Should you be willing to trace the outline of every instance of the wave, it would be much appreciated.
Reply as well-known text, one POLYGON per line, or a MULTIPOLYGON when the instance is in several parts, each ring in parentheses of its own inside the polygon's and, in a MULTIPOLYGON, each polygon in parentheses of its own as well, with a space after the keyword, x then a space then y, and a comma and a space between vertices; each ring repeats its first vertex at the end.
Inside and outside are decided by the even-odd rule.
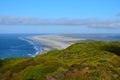
POLYGON ((20 37, 17 39, 23 40, 27 42, 32 45, 33 45, 34 48, 36 52, 34 53, 36 54, 30 54, 30 53, 26 55, 33 57, 34 57, 39 54, 43 52, 42 47, 43 46, 38 46, 38 42, 37 44, 36 42, 31 40, 24 37, 20 37))

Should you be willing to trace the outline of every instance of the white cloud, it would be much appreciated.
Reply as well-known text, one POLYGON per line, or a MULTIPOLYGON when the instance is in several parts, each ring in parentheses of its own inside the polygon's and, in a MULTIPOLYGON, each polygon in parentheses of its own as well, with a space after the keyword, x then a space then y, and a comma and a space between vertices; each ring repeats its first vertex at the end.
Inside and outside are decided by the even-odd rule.
POLYGON ((106 20, 92 19, 61 19, 63 18, 59 19, 43 19, 28 17, 20 17, 6 16, 0 16, 0 24, 5 24, 3 25, 11 24, 15 24, 22 25, 20 24, 33 25, 75 25, 73 26, 78 25, 84 25, 92 27, 97 27, 95 28, 100 27, 115 28, 120 28, 120 20, 119 19, 115 20, 116 19, 112 20, 113 19, 109 20, 110 19, 106 20))

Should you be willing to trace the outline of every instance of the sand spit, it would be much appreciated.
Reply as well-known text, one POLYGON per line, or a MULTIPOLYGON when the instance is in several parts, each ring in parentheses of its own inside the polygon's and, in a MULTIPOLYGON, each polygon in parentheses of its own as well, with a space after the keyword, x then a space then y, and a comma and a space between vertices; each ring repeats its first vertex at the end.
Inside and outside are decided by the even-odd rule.
POLYGON ((45 46, 49 46, 48 47, 44 47, 43 50, 43 52, 46 52, 52 50, 50 49, 55 49, 59 50, 67 48, 69 46, 74 43, 78 41, 81 41, 82 39, 82 41, 86 39, 77 38, 69 37, 70 36, 56 35, 39 35, 37 36, 33 36, 27 37, 30 39, 37 42, 45 45, 45 46))

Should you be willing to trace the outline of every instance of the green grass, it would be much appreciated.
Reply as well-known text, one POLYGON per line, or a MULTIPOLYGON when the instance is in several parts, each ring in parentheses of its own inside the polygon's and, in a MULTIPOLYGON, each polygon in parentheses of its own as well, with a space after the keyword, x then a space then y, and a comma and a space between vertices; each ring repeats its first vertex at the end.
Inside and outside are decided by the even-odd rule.
POLYGON ((83 42, 81 43, 77 43, 72 45, 66 49, 62 50, 54 50, 41 55, 39 55, 33 58, 13 58, 2 60, 0 60, 0 80, 120 80, 120 42, 83 42))

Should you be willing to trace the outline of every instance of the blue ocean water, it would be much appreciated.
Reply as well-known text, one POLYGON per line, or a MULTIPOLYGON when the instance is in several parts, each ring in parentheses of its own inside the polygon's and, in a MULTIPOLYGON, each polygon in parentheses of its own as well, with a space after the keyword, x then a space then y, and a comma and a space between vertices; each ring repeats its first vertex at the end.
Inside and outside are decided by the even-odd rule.
MULTIPOLYGON (((28 36, 39 35, 37 34, 0 34, 0 59, 8 58, 25 57, 32 57, 38 54, 38 53, 42 53, 42 48, 46 45, 40 44, 38 43, 33 41, 26 38, 28 36)), ((120 34, 69 34, 69 37, 70 36, 79 38, 83 38, 88 40, 92 40, 105 41, 120 41, 120 34)), ((41 35, 47 35, 45 34, 38 34, 41 35)), ((68 34, 64 34, 64 35, 68 35, 68 34)))
POLYGON ((0 59, 8 58, 17 57, 32 57, 36 55, 37 55, 37 54, 42 52, 42 49, 41 49, 43 45, 41 44, 39 44, 30 40, 25 38, 27 36, 31 36, 29 35, 25 35, 21 34, 23 35, 17 34, 0 34, 0 59))

